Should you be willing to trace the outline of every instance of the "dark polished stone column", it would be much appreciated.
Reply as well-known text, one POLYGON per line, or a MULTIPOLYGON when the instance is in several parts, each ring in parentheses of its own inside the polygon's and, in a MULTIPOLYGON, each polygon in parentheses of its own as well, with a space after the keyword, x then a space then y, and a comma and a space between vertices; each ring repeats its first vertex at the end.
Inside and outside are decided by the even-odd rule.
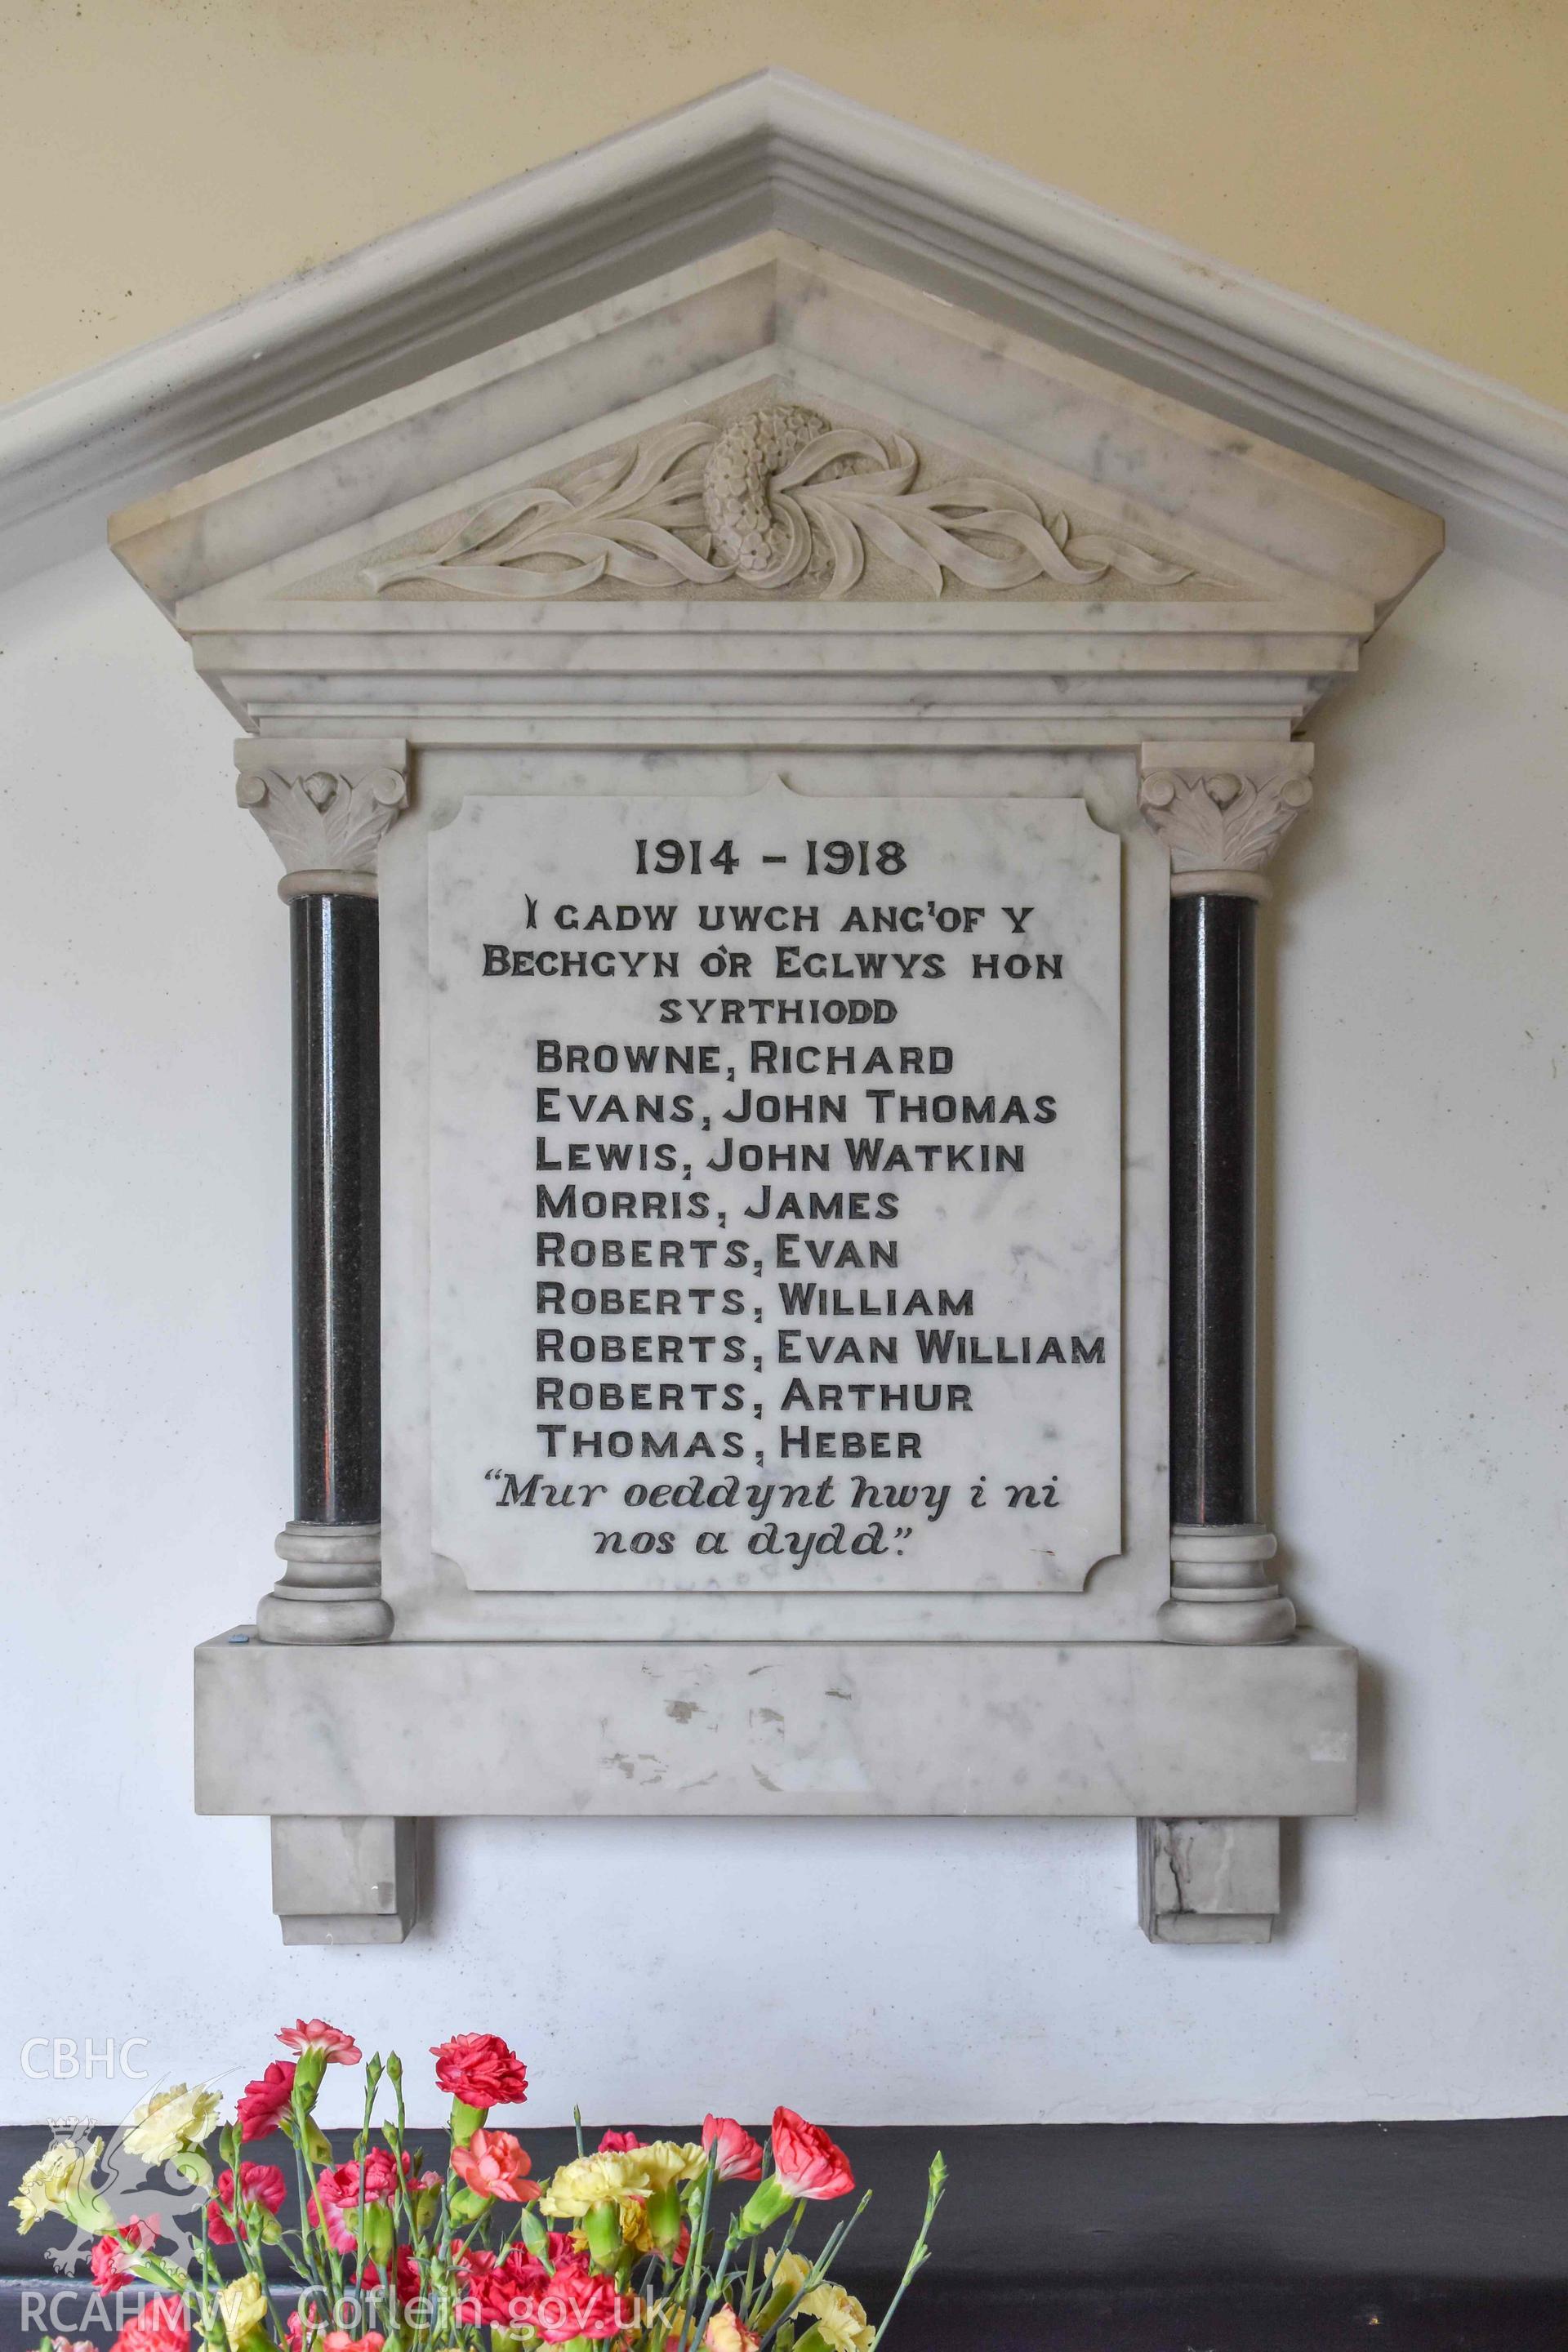
POLYGON ((1248 898, 1205 893, 1173 898, 1170 941, 1171 1496, 1173 1523, 1190 1527, 1250 1524, 1256 1514, 1254 1361, 1254 1067, 1256 902, 1248 898))
POLYGON ((392 1612, 380 1592, 379 924, 374 866, 380 841, 405 800, 405 746, 374 741, 283 742, 258 738, 238 745, 240 803, 253 811, 285 860, 279 893, 289 905, 292 977, 294 1442, 294 1515, 275 1544, 287 1570, 257 1609, 258 1633, 267 1643, 330 1643, 383 1641, 392 1633, 392 1612))
POLYGON ((1296 1613, 1267 1570, 1277 1539, 1258 1517, 1256 1480, 1255 1267, 1255 967, 1258 904, 1269 892, 1261 869, 1310 793, 1310 746, 1242 741, 1144 747, 1141 805, 1173 856, 1170 963, 1170 1387, 1172 1594, 1161 1613, 1161 1633, 1171 1642, 1226 1644, 1288 1641, 1296 1613))
POLYGON ((374 898, 332 891, 295 896, 290 906, 292 999, 293 1260, 295 1446, 294 1520, 334 1528, 377 1524, 380 1518, 378 910, 374 898))

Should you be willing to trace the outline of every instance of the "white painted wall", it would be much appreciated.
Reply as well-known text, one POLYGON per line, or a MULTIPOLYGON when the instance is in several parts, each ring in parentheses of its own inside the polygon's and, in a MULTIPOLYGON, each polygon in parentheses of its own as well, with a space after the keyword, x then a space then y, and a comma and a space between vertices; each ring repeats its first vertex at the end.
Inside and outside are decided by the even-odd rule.
POLYGON ((6 1839, 0 1854, 0 2122, 119 2114, 138 2085, 26 2078, 25 2038, 146 2037, 153 2073, 246 2078, 285 2018, 319 2011, 411 2058, 450 2030, 500 2029, 528 2056, 541 2122, 584 2110, 633 2122, 791 2103, 847 2122, 1494 2116, 1568 2106, 1563 1434, 1568 1068, 1568 642, 1560 602, 1447 557, 1370 650, 1364 678, 1318 720, 1320 800, 1282 860, 1278 938, 1274 1513, 1307 1613, 1363 1646, 1371 1686, 1363 1818, 1307 1827, 1289 1929, 1271 1949, 1155 1950, 1135 1928, 1130 1824, 460 1825, 442 1835, 435 1921, 399 1951, 282 1951, 268 1906, 265 1824, 192 1816, 188 1654, 195 1640, 248 1613, 274 1570, 269 1543, 288 1505, 286 935, 268 846, 231 805, 230 721, 195 680, 175 635, 104 556, 49 574, 0 604, 4 1136, 6 1839))

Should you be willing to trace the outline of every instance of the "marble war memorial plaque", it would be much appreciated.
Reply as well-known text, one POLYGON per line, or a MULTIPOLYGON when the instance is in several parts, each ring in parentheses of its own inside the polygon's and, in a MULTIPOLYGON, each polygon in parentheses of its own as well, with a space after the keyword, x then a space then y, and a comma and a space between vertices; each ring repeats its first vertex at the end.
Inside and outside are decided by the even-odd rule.
POLYGON ((482 1591, 1076 1591, 1121 1539, 1120 843, 1076 800, 816 799, 779 784, 742 799, 471 797, 430 839, 432 1473, 434 1547, 482 1591))
MULTIPOLYGON (((530 182, 526 236, 454 287, 461 333, 333 402, 301 379, 300 427, 120 516, 112 542, 240 726, 236 793, 280 863, 293 1024, 293 1481, 252 1620, 216 1632, 195 1656, 198 1808, 271 1820, 273 1906, 289 1944, 395 1944, 420 1914, 418 1823, 432 1818, 1111 1817, 1137 1821, 1138 1917, 1157 1943, 1264 1942, 1280 1905, 1279 1822, 1354 1810, 1355 1652, 1295 1617, 1256 1459, 1257 964, 1270 952, 1274 854, 1312 802, 1311 712, 1441 550, 1437 519, 1344 471, 1143 382, 1121 345, 1064 349, 1057 288, 1086 267, 1052 194, 975 170, 932 247, 930 143, 820 101, 833 188, 875 268, 819 235, 716 232, 715 185, 756 218, 754 169, 789 175, 819 101, 730 92, 530 182)), ((1117 320, 1142 260, 1099 271, 1117 320)), ((1343 723, 1331 790, 1354 784, 1343 723)))

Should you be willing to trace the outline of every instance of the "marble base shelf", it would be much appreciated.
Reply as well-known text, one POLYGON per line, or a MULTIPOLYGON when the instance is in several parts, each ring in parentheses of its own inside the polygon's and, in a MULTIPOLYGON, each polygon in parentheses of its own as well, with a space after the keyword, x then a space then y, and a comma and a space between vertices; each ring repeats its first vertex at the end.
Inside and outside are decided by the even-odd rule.
POLYGON ((1144 1928, 1157 1940, 1260 1940, 1268 1927, 1260 1888, 1280 1816, 1349 1814, 1355 1804, 1356 1654, 1312 1635, 1281 1646, 1188 1649, 1156 1642, 942 1645, 858 1644, 400 1643, 331 1649, 264 1644, 243 1627, 196 1650, 196 1798, 200 1812, 273 1817, 275 1902, 290 1942, 395 1941, 412 1921, 414 1816, 1122 1816, 1144 1822, 1144 1928), (1245 1906, 1202 1858, 1248 1853, 1245 1906), (1172 1920, 1187 1909, 1205 1915, 1198 1934, 1172 1920), (1185 1881, 1169 1860, 1194 1853, 1185 1881))

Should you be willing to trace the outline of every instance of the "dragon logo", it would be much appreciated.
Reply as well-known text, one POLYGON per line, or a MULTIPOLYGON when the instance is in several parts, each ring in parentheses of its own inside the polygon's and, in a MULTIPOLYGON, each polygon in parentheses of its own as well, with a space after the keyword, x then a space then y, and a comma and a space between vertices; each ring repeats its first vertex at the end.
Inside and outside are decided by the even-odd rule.
MULTIPOLYGON (((159 2253, 165 2252, 165 2242, 173 2242, 173 2261, 185 2268, 199 2255, 199 2213, 210 2191, 178 2174, 171 2164, 150 2166, 123 2145, 132 2126, 128 2119, 121 2124, 109 2139, 94 2170, 94 2181, 119 2215, 144 2219, 157 2228, 159 2253)), ((45 2258, 60 2275, 78 2272, 96 2242, 95 2232, 78 2227, 68 2243, 45 2250, 45 2258)), ((89 2125, 79 2118, 67 2118, 51 2126, 53 2139, 68 2141, 84 2154, 91 2149, 96 2137, 89 2125)))

